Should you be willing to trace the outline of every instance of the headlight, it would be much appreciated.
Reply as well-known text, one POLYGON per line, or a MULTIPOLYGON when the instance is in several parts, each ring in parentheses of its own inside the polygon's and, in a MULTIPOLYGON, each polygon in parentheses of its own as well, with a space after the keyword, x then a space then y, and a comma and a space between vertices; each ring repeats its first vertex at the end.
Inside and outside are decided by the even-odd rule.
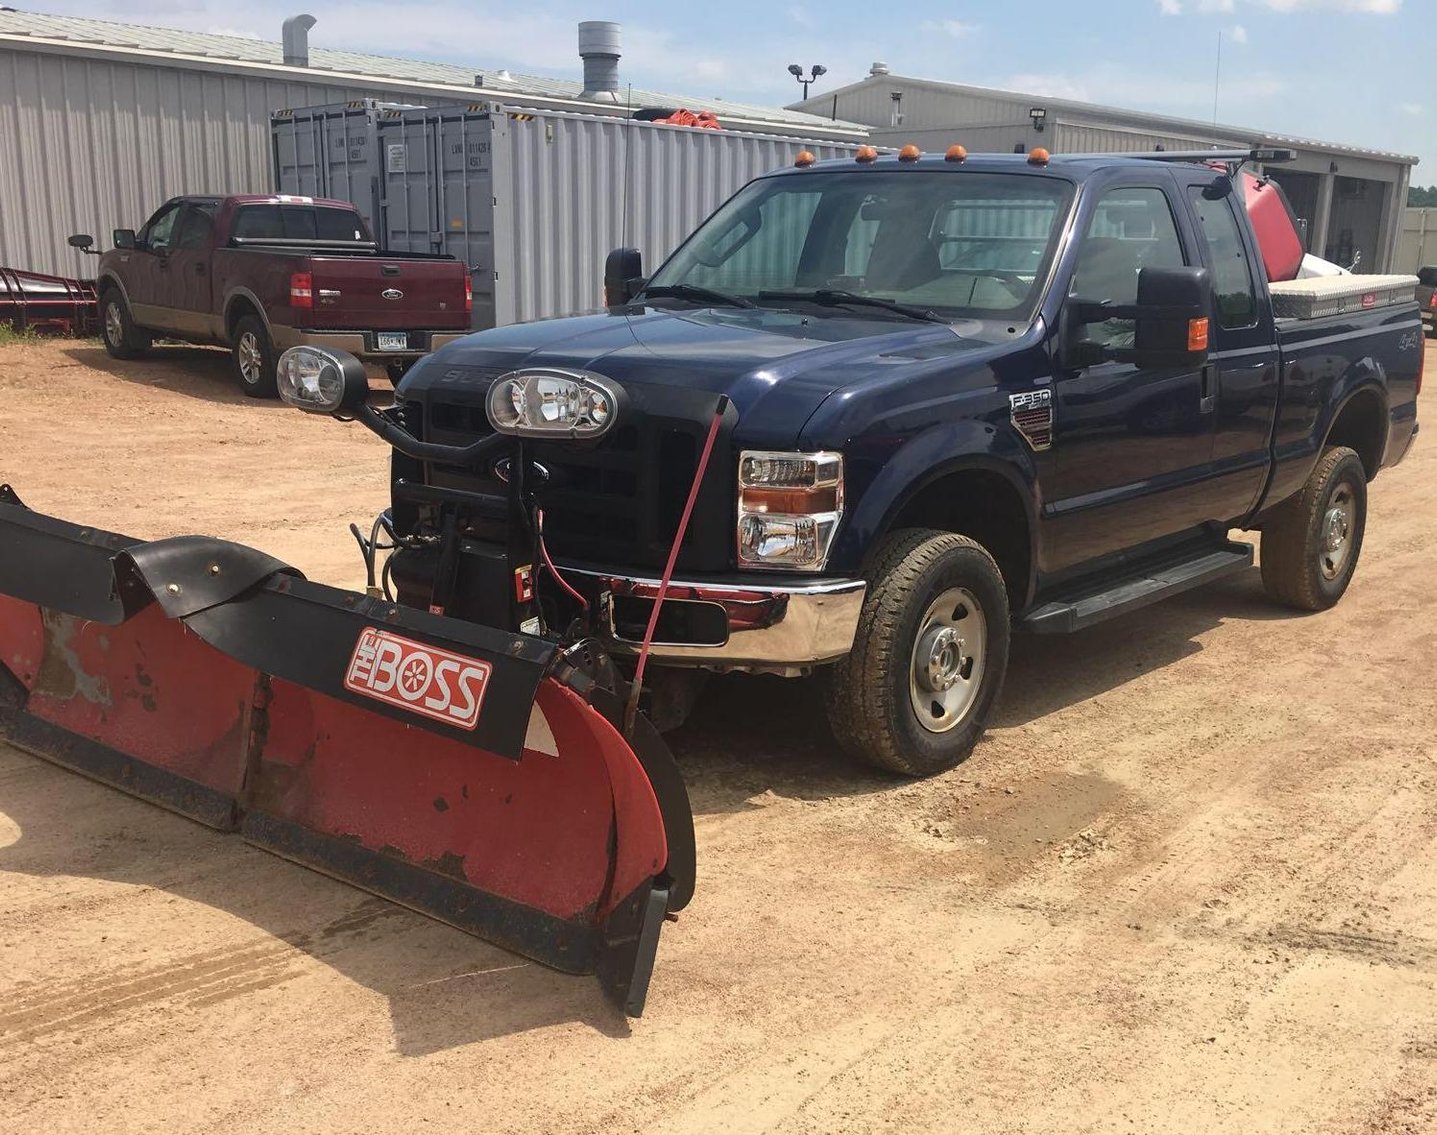
POLYGON ((534 369, 508 373, 497 379, 490 388, 486 406, 488 419, 496 431, 526 437, 547 437, 566 436, 590 440, 601 436, 611 427, 619 412, 620 391, 616 384, 593 373, 552 369, 534 369))
POLYGON ((767 567, 794 570, 820 570, 826 562, 836 529, 843 513, 843 460, 841 454, 828 452, 804 453, 745 451, 740 454, 738 482, 739 496, 737 532, 739 566, 744 567, 767 567))
POLYGON ((357 407, 368 396, 368 381, 364 366, 357 358, 343 351, 334 351, 308 346, 297 346, 284 351, 277 364, 277 391, 285 403, 308 412, 332 414, 357 407))

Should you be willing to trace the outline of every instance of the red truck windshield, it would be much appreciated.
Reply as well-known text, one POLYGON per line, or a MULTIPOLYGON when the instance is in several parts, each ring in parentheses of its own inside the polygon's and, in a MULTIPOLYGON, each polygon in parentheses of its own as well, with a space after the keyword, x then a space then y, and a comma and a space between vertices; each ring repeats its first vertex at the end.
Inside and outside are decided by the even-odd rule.
POLYGON ((368 242, 369 238, 357 214, 350 210, 332 207, 282 204, 256 204, 240 206, 236 212, 232 233, 233 237, 248 240, 272 239, 368 242))
POLYGON ((887 298, 953 316, 1023 318, 1036 307, 1061 226, 1074 194, 1071 183, 1051 177, 1011 174, 894 171, 890 173, 839 172, 761 179, 744 188, 695 233, 651 279, 650 288, 697 286, 764 303, 773 293, 800 289, 841 289, 847 294, 887 298))

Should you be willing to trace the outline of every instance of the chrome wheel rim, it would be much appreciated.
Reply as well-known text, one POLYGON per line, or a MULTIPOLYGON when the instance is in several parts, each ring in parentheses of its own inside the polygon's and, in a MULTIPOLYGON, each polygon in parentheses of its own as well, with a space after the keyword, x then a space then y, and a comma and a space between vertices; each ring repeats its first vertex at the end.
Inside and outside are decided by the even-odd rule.
POLYGON ((982 609, 973 593, 963 587, 943 591, 927 608, 916 633, 910 669, 910 702, 920 725, 931 733, 946 733, 962 723, 973 709, 981 685, 986 657, 987 625, 982 609))
POLYGON ((1323 517, 1318 557, 1319 567, 1325 579, 1333 580, 1339 577, 1346 569, 1351 556, 1356 509, 1355 495, 1350 485, 1340 484, 1330 499, 1328 507, 1323 517))
POLYGON ((118 302, 112 301, 106 305, 104 319, 105 330, 107 339, 111 346, 118 347, 123 344, 124 334, 123 319, 118 302))
POLYGON ((248 385, 254 385, 259 382, 263 365, 263 359, 257 336, 252 332, 247 331, 240 336, 237 346, 237 357, 242 378, 248 385))

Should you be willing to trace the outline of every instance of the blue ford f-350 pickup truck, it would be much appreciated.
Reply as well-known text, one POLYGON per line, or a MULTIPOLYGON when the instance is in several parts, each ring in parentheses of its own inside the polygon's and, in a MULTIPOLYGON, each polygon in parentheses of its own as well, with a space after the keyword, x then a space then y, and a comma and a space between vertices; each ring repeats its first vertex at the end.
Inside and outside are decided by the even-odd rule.
MULTIPOLYGON (((402 603, 517 629, 582 624, 622 657, 650 638, 656 713, 675 708, 703 669, 813 674, 824 683, 835 738, 856 757, 905 774, 930 774, 964 760, 980 737, 1002 685, 1012 631, 1068 633, 1251 565, 1253 548, 1227 539, 1230 528, 1261 530, 1261 579, 1276 601, 1312 611, 1332 606, 1348 587, 1362 546, 1369 482, 1413 443, 1423 355, 1419 311, 1399 279, 1381 296, 1349 281, 1323 285, 1332 303, 1283 316, 1283 286, 1271 287, 1233 178, 1242 165, 1277 153, 1119 156, 968 155, 959 146, 940 156, 858 154, 857 160, 813 163, 809 156, 740 190, 647 279, 633 249, 610 255, 606 312, 481 331, 417 363, 387 411, 343 406, 393 443, 393 508, 383 519, 398 547, 384 575, 402 603), (539 517, 536 534, 513 506, 517 481, 539 517), (683 534, 656 622, 651 619, 677 532, 683 534)), ((312 358, 298 404, 330 410, 312 358)))

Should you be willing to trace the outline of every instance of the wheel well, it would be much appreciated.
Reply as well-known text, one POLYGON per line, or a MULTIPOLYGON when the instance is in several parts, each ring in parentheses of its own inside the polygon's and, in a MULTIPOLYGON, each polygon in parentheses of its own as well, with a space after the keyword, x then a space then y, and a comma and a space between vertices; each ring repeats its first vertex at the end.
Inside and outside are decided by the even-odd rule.
POLYGON ((1018 608, 1026 604, 1031 566, 1031 545, 1028 516, 1021 495, 1003 475, 989 470, 972 469, 953 472, 924 487, 898 511, 889 529, 928 527, 959 533, 979 542, 994 558, 1004 579, 1011 607, 1018 608))
POLYGON ((1381 400, 1375 392, 1363 391, 1353 396, 1344 406, 1329 430, 1326 442, 1328 446, 1346 446, 1352 448, 1362 461, 1367 479, 1371 481, 1376 476, 1381 463, 1386 431, 1385 415, 1381 400))
POLYGON ((227 339, 233 341, 235 329, 240 319, 248 315, 254 315, 263 321, 263 317, 253 303, 243 298, 239 298, 232 301, 226 313, 225 326, 227 339))

